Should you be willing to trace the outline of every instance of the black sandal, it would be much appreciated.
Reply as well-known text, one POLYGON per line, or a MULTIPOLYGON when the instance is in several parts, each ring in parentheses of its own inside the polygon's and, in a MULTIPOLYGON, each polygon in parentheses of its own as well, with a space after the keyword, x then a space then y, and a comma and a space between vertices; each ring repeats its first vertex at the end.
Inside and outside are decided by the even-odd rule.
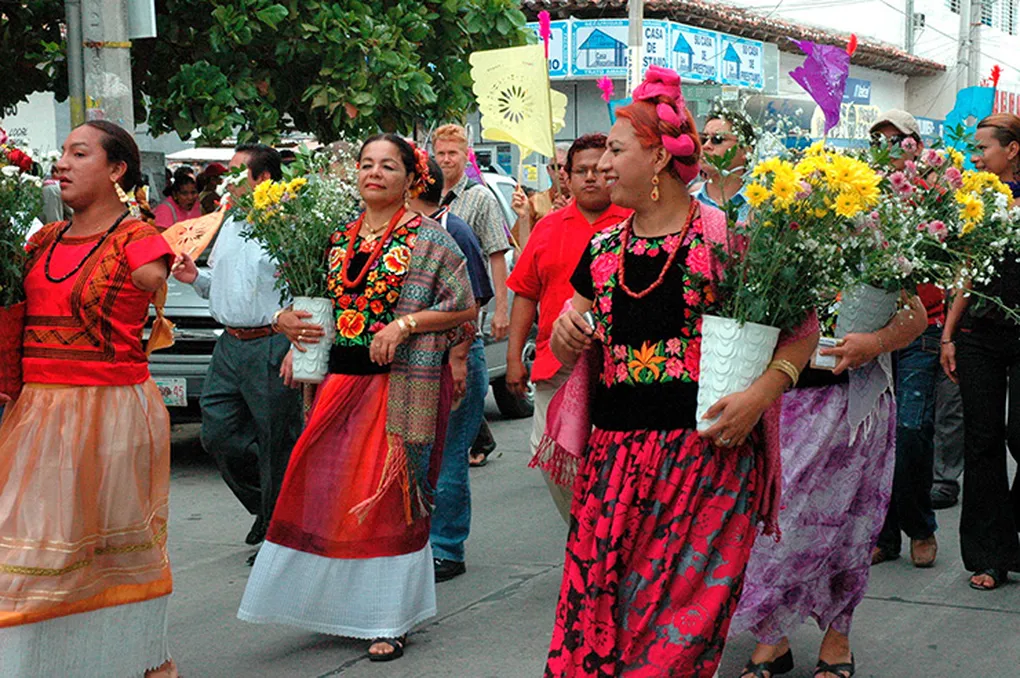
POLYGON ((994 568, 986 568, 973 573, 969 581, 969 586, 973 589, 981 591, 990 591, 998 588, 1004 584, 1008 579, 1008 574, 1005 570, 994 568), (985 586, 974 583, 973 578, 981 575, 990 577, 993 582, 992 586, 985 586))
POLYGON ((377 654, 368 651, 370 661, 375 662, 388 662, 399 658, 403 656, 407 637, 405 633, 404 635, 396 638, 378 638, 373 641, 370 646, 380 643, 385 643, 390 645, 394 649, 390 652, 377 654))
POLYGON ((793 670, 794 666, 792 650, 788 649, 784 654, 771 661, 755 663, 749 660, 745 666, 741 678, 749 676, 753 678, 766 678, 765 672, 768 672, 768 678, 788 673, 793 670))
POLYGON ((830 664, 820 659, 818 660, 814 674, 816 677, 821 673, 830 673, 841 678, 851 678, 855 673, 855 663, 854 656, 852 655, 849 663, 842 663, 830 664))

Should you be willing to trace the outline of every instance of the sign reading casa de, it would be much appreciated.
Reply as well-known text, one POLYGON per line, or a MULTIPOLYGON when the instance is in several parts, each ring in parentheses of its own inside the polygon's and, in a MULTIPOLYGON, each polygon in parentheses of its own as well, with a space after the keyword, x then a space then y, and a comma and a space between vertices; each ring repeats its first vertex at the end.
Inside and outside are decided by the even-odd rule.
MULTIPOLYGON (((657 65, 674 69, 686 80, 700 82, 712 81, 721 84, 762 90, 764 83, 764 43, 668 21, 648 19, 643 22, 643 67, 657 65)), ((625 78, 628 70, 628 21, 624 19, 606 19, 586 20, 572 19, 551 22, 549 65, 551 78, 595 78, 604 76, 625 78)), ((532 23, 528 26, 538 34, 538 23, 532 23)))

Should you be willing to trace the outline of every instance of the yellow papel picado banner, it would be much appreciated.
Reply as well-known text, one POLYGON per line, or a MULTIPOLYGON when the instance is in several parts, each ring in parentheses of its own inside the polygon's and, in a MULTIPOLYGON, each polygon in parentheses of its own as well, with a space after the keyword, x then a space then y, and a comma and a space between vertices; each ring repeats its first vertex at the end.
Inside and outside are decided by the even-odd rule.
POLYGON ((555 157, 554 134, 564 127, 567 99, 565 95, 550 88, 547 67, 542 44, 531 45, 472 53, 469 60, 472 67, 473 88, 481 114, 482 137, 487 140, 507 142, 517 145, 521 150, 523 156, 535 151, 549 157, 555 157))

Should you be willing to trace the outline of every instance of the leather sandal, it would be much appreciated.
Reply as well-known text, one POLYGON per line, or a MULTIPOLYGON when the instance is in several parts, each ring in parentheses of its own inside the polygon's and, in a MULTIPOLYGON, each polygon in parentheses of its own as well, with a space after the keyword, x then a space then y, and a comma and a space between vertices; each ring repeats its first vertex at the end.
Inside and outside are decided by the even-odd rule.
POLYGON ((771 661, 755 663, 749 660, 745 666, 740 678, 767 678, 788 673, 793 670, 794 666, 792 650, 788 649, 784 654, 771 661))
POLYGON ((973 573, 969 581, 969 585, 973 589, 981 591, 990 591, 998 588, 1004 584, 1008 579, 1008 574, 1004 569, 990 568, 986 568, 973 573), (991 586, 985 586, 974 583, 973 577, 982 575, 987 576, 991 578, 993 582, 991 586))
POLYGON ((818 674, 829 673, 842 678, 851 678, 855 673, 855 660, 852 653, 850 663, 842 663, 830 664, 820 659, 818 660, 814 674, 817 678, 818 674))
POLYGON ((404 635, 396 638, 378 638, 373 641, 370 646, 380 643, 385 643, 390 645, 394 649, 390 652, 377 654, 368 651, 370 661, 375 662, 387 662, 403 657, 407 634, 404 635))

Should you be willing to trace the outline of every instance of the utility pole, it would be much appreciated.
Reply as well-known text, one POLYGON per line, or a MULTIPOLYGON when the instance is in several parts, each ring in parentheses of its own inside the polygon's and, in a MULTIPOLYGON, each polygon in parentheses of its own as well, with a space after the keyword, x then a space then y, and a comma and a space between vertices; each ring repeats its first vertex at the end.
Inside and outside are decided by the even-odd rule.
POLYGON ((970 66, 972 30, 971 21, 971 0, 959 0, 959 17, 957 68, 956 76, 957 80, 957 91, 968 87, 970 66))
POLYGON ((983 11, 986 0, 970 0, 970 38, 968 44, 968 72, 967 81, 968 87, 978 86, 982 77, 981 70, 981 29, 983 25, 983 11))
POLYGON ((908 54, 913 54, 915 46, 914 41, 914 0, 905 0, 905 25, 904 48, 908 54))
POLYGON ((642 62, 643 58, 643 32, 644 0, 628 0, 628 55, 629 65, 627 79, 627 89, 628 95, 641 83, 643 74, 642 62))
POLYGON ((127 0, 81 0, 84 37, 85 68, 86 114, 87 119, 104 119, 118 124, 133 134, 135 126, 134 122, 128 13, 127 0))
POLYGON ((65 12, 67 55, 66 54, 69 85, 69 96, 71 127, 77 127, 85 122, 85 83, 83 71, 82 26, 81 0, 65 0, 65 12))

